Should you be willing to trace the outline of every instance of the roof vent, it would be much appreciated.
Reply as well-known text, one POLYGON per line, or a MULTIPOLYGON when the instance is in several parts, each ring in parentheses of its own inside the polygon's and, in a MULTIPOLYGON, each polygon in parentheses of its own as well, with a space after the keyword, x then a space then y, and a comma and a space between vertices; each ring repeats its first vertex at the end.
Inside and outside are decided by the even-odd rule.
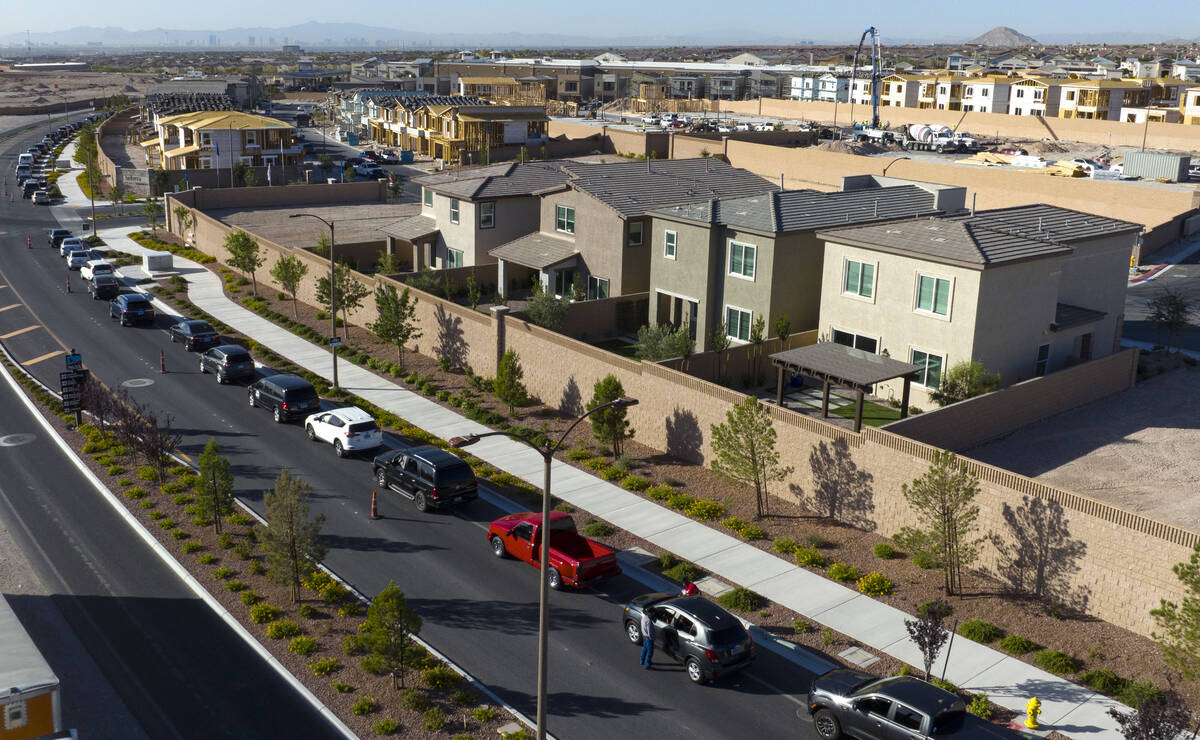
POLYGON ((934 237, 930 240, 936 242, 946 242, 947 240, 946 238, 942 237, 934 237))
POLYGON ((898 229, 888 229, 887 228, 886 233, 893 234, 901 234, 905 233, 902 230, 898 229))
POLYGON ((926 230, 935 231, 939 231, 943 228, 942 227, 938 225, 932 225, 925 227, 928 229, 926 230))

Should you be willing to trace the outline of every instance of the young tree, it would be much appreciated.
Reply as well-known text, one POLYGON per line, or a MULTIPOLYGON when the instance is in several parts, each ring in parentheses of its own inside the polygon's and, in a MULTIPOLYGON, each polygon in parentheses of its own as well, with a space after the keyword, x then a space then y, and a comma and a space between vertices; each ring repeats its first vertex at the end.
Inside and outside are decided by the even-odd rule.
POLYGON ((183 436, 172 428, 173 416, 168 413, 161 414, 149 406, 139 404, 127 397, 123 400, 126 405, 126 412, 122 414, 125 445, 145 460, 146 464, 154 470, 156 481, 160 486, 166 482, 168 469, 173 463, 173 456, 177 451, 183 436))
POLYGON ((972 564, 979 555, 980 539, 971 537, 980 511, 974 500, 980 490, 978 477, 959 462, 954 452, 942 451, 934 454, 929 470, 922 476, 901 487, 907 503, 927 524, 925 529, 903 528, 896 541, 906 543, 923 543, 924 547, 930 548, 944 575, 944 586, 947 594, 962 593, 962 569, 972 564))
POLYGON ((675 334, 675 354, 682 359, 681 367, 685 370, 689 367, 691 357, 695 351, 695 339, 692 335, 689 323, 686 319, 675 334))
POLYGON ((757 516, 761 518, 769 512, 768 483, 784 480, 795 468, 781 465, 779 452, 776 448, 777 435, 767 408, 754 396, 748 396, 727 413, 727 422, 711 426, 711 444, 715 457, 711 468, 732 483, 753 486, 755 491, 757 516))
POLYGON ((937 600, 924 605, 924 610, 917 619, 905 619, 905 626, 911 640, 922 653, 926 680, 930 680, 932 667, 949 636, 948 630, 944 627, 943 622, 952 612, 951 607, 943 601, 937 600))
POLYGON ((253 187, 257 185, 258 179, 257 171, 250 167, 245 167, 242 173, 241 180, 244 187, 253 187))
MULTIPOLYGON (((626 418, 627 408, 608 408, 595 413, 589 417, 595 439, 612 447, 614 459, 620 457, 624 440, 633 438, 634 432, 626 418)), ((593 395, 586 407, 589 411, 605 403, 611 402, 624 396, 624 389, 618 378, 614 374, 609 374, 595 383, 593 395)))
POLYGON ((376 263, 376 273, 384 275, 390 275, 400 272, 400 264, 398 256, 393 252, 388 252, 382 249, 379 253, 379 258, 376 263))
POLYGON ((152 199, 144 203, 142 210, 152 228, 152 235, 156 236, 157 222, 163 211, 162 205, 156 200, 152 199))
POLYGON ((328 258, 332 247, 332 241, 328 231, 321 230, 315 233, 315 244, 312 250, 314 254, 323 257, 328 258))
POLYGON ((565 299, 559 299, 548 291, 538 291, 527 305, 526 314, 531 322, 555 332, 562 327, 566 320, 569 308, 569 301, 565 299))
POLYGON ((229 460, 219 453, 215 439, 210 438, 198 459, 199 470, 194 489, 197 495, 197 505, 202 516, 209 516, 213 519, 214 532, 219 535, 221 531, 221 523, 223 516, 232 512, 234 479, 231 473, 229 460))
POLYGON ((303 278, 308 273, 308 266, 294 255, 289 255, 279 259, 270 269, 269 274, 279 286, 290 295, 292 300, 294 316, 299 317, 296 305, 296 292, 303 278))
POLYGON ((466 281, 467 297, 473 311, 477 309, 482 297, 482 291, 476 280, 474 274, 468 276, 466 281))
POLYGON ((650 362, 658 362, 676 357, 681 354, 681 342, 678 332, 669 324, 644 325, 638 329, 637 341, 635 347, 638 358, 650 362))
POLYGON ((237 183, 244 183, 248 169, 246 165, 240 162, 234 162, 231 168, 231 180, 230 187, 237 187, 237 183))
POLYGON ((318 156, 318 165, 326 175, 334 169, 334 162, 331 156, 326 153, 324 153, 318 156))
POLYGON ((790 319, 787 313, 782 313, 776 319, 774 323, 774 328, 775 336, 780 342, 780 350, 782 351, 787 349, 786 345, 791 332, 791 324, 790 319))
POLYGON ((1173 566, 1174 573, 1185 589, 1186 594, 1180 603, 1160 599, 1160 606, 1149 613, 1154 617, 1157 628, 1152 635, 1162 651, 1166 662, 1180 671, 1187 680, 1194 681, 1200 678, 1200 544, 1196 544, 1187 563, 1178 563, 1173 566))
POLYGON ((716 365, 716 382, 720 383, 724 376, 723 367, 724 352, 730 347, 731 342, 730 338, 727 334, 726 324, 723 320, 714 330, 710 338, 710 347, 714 354, 716 365))
POLYGON ((168 172, 163 169, 154 169, 150 171, 151 198, 161 198, 165 192, 168 185, 170 177, 168 172))
POLYGON ((1148 302, 1149 314, 1146 319, 1156 328, 1157 335, 1160 339, 1164 330, 1166 334, 1166 342, 1165 346, 1169 351, 1172 346, 1176 346, 1174 341, 1180 331, 1186 327, 1192 315, 1197 309, 1196 303, 1183 294, 1171 288, 1164 288, 1148 302))
POLYGON ((268 575, 279 584, 289 586, 293 603, 299 602, 301 580, 311 574, 327 551, 325 544, 318 538, 324 519, 322 514, 310 519, 308 499, 312 487, 299 478, 294 478, 285 468, 275 480, 274 490, 264 493, 268 525, 261 543, 267 555, 268 575))
POLYGON ((1181 737, 1185 737, 1193 720, 1187 705, 1174 691, 1168 693, 1163 697, 1143 701, 1133 712, 1125 713, 1115 708, 1110 708, 1107 713, 1115 719, 1125 740, 1176 740, 1181 737))
POLYGON ((332 314, 341 312, 343 325, 348 325, 348 313, 353 312, 362 307, 364 301, 371 293, 370 289, 355 277, 349 265, 344 262, 338 262, 334 269, 334 284, 336 288, 336 306, 331 303, 329 275, 323 275, 317 279, 316 290, 317 300, 332 314))
POLYGON ((763 352, 762 346, 765 339, 765 320, 762 314, 759 314, 752 323, 749 338, 750 343, 752 346, 752 354, 754 365, 754 384, 757 385, 761 383, 761 359, 763 352))
POLYGON ((179 229, 180 238, 186 238, 186 233, 193 223, 193 218, 190 209, 185 206, 180 205, 173 207, 172 211, 179 229))
POLYGON ((393 688, 397 688, 397 677, 402 687, 406 655, 412 635, 418 634, 422 624, 422 618, 408 607, 404 594, 392 581, 376 596, 369 608, 363 631, 364 646, 381 661, 386 671, 392 675, 393 688))
POLYGON ((119 214, 119 206, 123 201, 125 194, 123 190, 117 185, 113 185, 108 192, 108 197, 112 204, 114 214, 119 214))
POLYGON ((518 356, 514 350, 508 349, 502 357, 498 367, 493 386, 494 395, 509 408, 510 415, 516 413, 516 407, 524 405, 528 400, 527 391, 523 383, 523 370, 518 356))
POLYGON ((930 393, 930 398, 942 407, 962 400, 994 391, 1000 388, 1002 384, 1001 376, 997 373, 989 373, 980 362, 964 360, 956 364, 941 378, 938 388, 930 393))
POLYGON ((379 319, 367 326, 382 342, 396 344, 398 361, 403 363, 403 351, 406 344, 422 335, 415 318, 416 298, 411 295, 410 289, 406 286, 400 294, 392 284, 378 285, 375 290, 375 304, 379 319))
POLYGON ((258 242, 245 232, 240 229, 227 235, 224 240, 224 246, 229 254, 229 265, 234 268, 250 275, 252 279, 252 286, 253 294, 257 296, 256 271, 265 263, 266 259, 262 254, 258 242))

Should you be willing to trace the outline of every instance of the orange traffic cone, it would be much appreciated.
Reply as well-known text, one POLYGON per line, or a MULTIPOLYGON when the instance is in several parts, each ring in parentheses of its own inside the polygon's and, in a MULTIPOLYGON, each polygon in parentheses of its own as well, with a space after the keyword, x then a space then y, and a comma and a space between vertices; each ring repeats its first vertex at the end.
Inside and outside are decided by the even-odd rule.
POLYGON ((372 520, 376 520, 380 518, 378 514, 377 505, 377 496, 376 489, 373 488, 371 498, 371 506, 370 517, 372 520))

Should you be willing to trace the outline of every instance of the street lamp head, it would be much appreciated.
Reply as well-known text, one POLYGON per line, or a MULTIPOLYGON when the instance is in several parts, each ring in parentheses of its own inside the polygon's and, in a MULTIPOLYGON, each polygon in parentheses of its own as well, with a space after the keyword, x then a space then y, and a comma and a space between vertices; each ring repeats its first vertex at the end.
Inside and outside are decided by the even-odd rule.
POLYGON ((458 436, 451 438, 448 442, 451 447, 458 448, 466 447, 474 444, 479 441, 480 436, 473 434, 462 436, 458 436))
POLYGON ((614 400, 612 403, 613 407, 618 408, 625 408, 639 404, 638 403, 638 399, 627 397, 623 397, 614 400))

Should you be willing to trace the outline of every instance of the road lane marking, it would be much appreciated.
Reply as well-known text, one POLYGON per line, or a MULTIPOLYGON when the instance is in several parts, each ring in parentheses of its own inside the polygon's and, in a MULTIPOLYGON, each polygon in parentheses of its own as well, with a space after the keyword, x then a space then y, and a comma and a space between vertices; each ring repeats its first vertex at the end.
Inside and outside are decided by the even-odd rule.
POLYGON ((61 350, 56 350, 23 362, 22 365, 27 366, 61 355, 66 354, 61 350))
POLYGON ((17 303, 18 304, 13 304, 2 307, 0 307, 0 312, 7 311, 19 307, 23 304, 17 303))
POLYGON ((41 326, 36 324, 1 335, 0 336, 0 340, 6 340, 19 335, 41 328, 41 326))

